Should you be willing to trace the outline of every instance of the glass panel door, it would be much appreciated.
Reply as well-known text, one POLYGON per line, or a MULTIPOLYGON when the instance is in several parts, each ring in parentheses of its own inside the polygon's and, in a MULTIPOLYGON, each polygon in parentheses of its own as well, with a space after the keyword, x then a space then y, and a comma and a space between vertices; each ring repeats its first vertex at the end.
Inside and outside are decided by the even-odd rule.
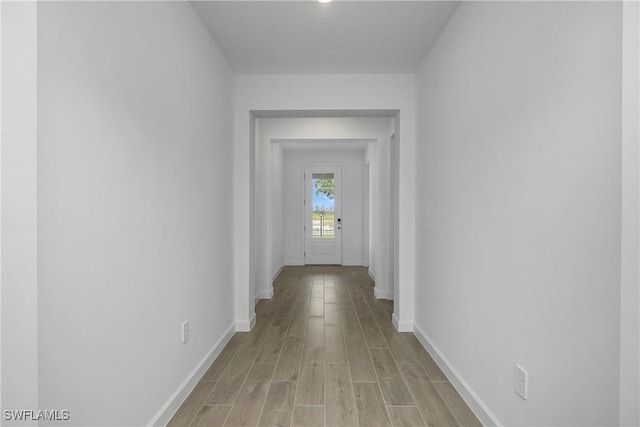
POLYGON ((335 236, 335 182, 333 173, 313 173, 311 183, 313 213, 312 232, 312 238, 317 239, 333 239, 335 236))
POLYGON ((305 264, 341 264, 341 236, 342 222, 340 217, 341 167, 332 165, 322 166, 305 166, 305 245, 304 254, 305 264))

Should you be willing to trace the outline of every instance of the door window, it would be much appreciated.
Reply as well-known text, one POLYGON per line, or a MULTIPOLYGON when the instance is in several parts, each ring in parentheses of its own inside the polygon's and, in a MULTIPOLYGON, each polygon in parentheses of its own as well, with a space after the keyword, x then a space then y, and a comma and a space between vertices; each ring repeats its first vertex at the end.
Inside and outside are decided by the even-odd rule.
POLYGON ((312 239, 333 239, 335 236, 335 211, 334 207, 335 189, 334 173, 313 173, 311 183, 313 215, 312 218, 312 239))

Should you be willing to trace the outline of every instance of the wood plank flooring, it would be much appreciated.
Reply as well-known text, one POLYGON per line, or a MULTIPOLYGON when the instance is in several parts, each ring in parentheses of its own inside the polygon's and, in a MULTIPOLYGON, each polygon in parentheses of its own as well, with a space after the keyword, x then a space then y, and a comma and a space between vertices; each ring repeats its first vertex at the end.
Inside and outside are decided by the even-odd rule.
POLYGON ((256 324, 251 332, 236 333, 171 420, 167 427, 278 426, 358 426, 363 427, 386 426, 482 426, 424 348, 412 333, 398 333, 391 324, 392 301, 374 299, 372 283, 365 268, 328 266, 285 267, 274 284, 274 297, 270 300, 261 300, 256 307, 256 324))

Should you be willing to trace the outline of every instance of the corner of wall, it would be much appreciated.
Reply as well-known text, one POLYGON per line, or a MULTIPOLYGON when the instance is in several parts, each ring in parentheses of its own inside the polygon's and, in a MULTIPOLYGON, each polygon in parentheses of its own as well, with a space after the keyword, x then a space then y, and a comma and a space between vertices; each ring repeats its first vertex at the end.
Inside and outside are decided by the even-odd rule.
POLYGON ((235 331, 238 332, 248 332, 252 330, 255 325, 256 321, 256 315, 257 314, 253 313, 250 320, 248 322, 244 321, 236 320, 235 327, 235 331))
POLYGON ((382 291, 380 290, 376 287, 374 287, 374 295, 376 299, 380 299, 393 300, 394 295, 392 290, 390 291, 382 291))
POLYGON ((274 290, 272 285, 268 290, 264 291, 261 291, 258 296, 258 300, 263 299, 270 299, 273 297, 274 293, 274 290))
POLYGON ((404 321, 400 321, 395 312, 392 315, 392 323, 398 332, 414 332, 414 324, 411 322, 404 321))

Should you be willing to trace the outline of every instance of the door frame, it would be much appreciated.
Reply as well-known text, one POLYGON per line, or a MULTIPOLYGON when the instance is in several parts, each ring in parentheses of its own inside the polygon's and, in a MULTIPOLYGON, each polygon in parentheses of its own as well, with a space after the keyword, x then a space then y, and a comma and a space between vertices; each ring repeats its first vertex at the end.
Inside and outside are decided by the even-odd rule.
MULTIPOLYGON (((338 168, 340 175, 340 182, 339 201, 338 205, 340 218, 342 217, 342 176, 343 164, 333 163, 305 163, 302 168, 303 206, 303 224, 304 230, 302 236, 302 252, 303 250, 302 259, 304 265, 315 265, 307 263, 307 230, 306 230, 308 215, 308 208, 306 204, 308 193, 306 173, 308 168, 338 168)), ((326 264, 329 265, 342 265, 342 233, 340 229, 340 235, 339 242, 340 252, 339 263, 335 264, 326 264)))

